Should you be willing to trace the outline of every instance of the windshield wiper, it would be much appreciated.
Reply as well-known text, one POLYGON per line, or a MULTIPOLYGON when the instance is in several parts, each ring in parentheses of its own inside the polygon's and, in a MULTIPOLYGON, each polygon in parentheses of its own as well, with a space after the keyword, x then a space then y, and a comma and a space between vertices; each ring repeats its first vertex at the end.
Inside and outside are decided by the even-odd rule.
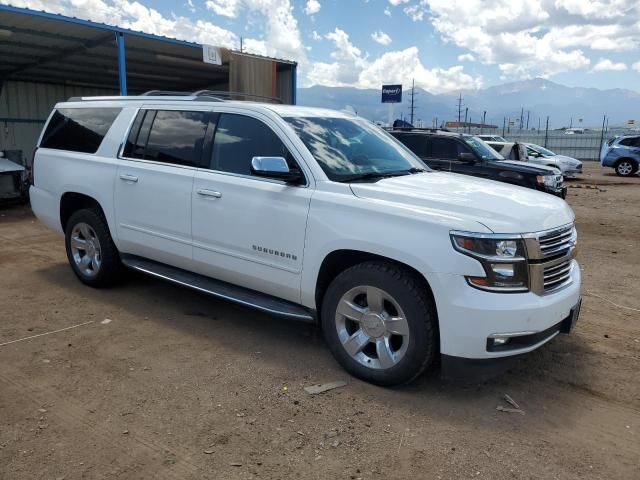
POLYGON ((346 183, 355 181, 370 180, 374 180, 412 174, 425 172, 428 170, 420 168, 413 167, 409 169, 386 172, 369 172, 361 174, 356 174, 339 178, 338 182, 346 183))

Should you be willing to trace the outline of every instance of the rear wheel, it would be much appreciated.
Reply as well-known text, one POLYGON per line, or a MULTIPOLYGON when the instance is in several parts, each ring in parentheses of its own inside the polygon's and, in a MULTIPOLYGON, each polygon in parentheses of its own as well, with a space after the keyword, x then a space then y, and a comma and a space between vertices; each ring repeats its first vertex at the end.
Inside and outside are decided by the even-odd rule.
POLYGON ((70 266, 78 278, 84 283, 93 287, 100 287, 113 284, 119 277, 121 266, 119 254, 110 234, 105 219, 99 210, 91 209, 82 209, 72 214, 67 223, 65 234, 65 245, 70 266))
POLYGON ((388 386, 410 382, 428 368, 434 359, 437 347, 435 308, 430 297, 413 273, 391 263, 373 261, 359 264, 339 274, 330 285, 324 297, 321 315, 324 335, 333 354, 345 369, 355 376, 372 383, 388 386))
POLYGON ((629 176, 636 173, 638 169, 638 164, 628 159, 622 159, 617 162, 615 168, 616 174, 620 176, 629 176))

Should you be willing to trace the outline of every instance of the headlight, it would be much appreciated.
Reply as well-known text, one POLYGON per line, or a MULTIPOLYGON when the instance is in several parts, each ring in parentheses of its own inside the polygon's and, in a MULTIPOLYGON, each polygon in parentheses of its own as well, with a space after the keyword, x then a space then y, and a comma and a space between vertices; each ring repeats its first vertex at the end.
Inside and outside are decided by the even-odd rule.
POLYGON ((556 175, 538 175, 536 178, 538 184, 542 184, 548 187, 555 187, 557 183, 556 175))
POLYGON ((486 234, 478 234, 462 232, 452 232, 451 237, 454 248, 460 252, 473 258, 480 262, 485 271, 486 277, 479 277, 467 276, 466 279, 471 286, 484 290, 498 292, 525 292, 529 290, 528 267, 526 257, 526 251, 523 239, 519 237, 500 237, 500 235, 486 234))

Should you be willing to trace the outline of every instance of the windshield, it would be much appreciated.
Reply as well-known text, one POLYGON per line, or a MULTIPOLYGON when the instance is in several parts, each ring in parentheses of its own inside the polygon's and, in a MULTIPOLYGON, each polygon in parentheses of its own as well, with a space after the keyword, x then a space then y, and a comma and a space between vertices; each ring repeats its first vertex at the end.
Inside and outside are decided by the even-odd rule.
POLYGON ((504 157, 479 138, 474 136, 462 136, 463 139, 467 145, 471 147, 472 150, 484 160, 504 160, 504 157))
POLYGON ((427 166, 385 131, 363 119, 311 117, 287 117, 283 119, 290 124, 329 178, 334 181, 348 181, 359 176, 364 176, 405 174, 428 170, 427 166))
POLYGON ((554 156, 557 155, 553 152, 545 148, 538 145, 529 145, 529 147, 533 150, 538 152, 545 156, 554 156))

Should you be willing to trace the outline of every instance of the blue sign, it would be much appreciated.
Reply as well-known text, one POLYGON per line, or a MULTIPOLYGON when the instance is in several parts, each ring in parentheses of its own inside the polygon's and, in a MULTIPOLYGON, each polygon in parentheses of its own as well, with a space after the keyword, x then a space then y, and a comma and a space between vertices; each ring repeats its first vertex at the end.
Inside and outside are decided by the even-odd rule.
POLYGON ((382 103, 402 103, 402 85, 382 85, 382 103))

